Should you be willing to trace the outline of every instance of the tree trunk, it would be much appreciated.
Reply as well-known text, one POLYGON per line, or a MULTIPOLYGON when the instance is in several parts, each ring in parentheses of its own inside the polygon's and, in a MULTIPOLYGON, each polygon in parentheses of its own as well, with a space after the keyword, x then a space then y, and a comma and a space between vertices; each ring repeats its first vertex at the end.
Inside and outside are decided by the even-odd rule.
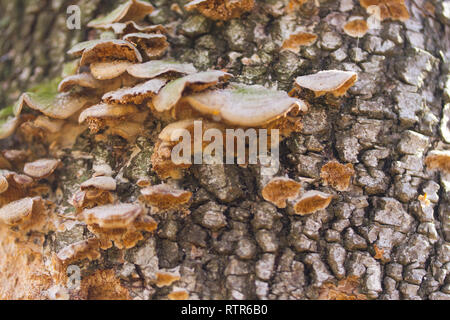
MULTIPOLYGON (((147 18, 150 23, 167 25, 170 30, 170 55, 180 61, 193 63, 199 70, 226 69, 234 75, 234 81, 265 85, 290 92, 296 77, 332 68, 358 72, 358 81, 342 99, 315 98, 303 120, 303 130, 288 137, 281 146, 281 173, 295 180, 310 178, 304 187, 335 195, 330 207, 307 216, 292 215, 262 199, 258 175, 254 167, 194 165, 182 180, 182 187, 194 193, 191 214, 185 217, 178 214, 157 217, 158 229, 129 250, 113 248, 102 251, 100 259, 73 263, 81 270, 81 289, 67 290, 54 279, 62 275, 50 268, 52 256, 68 245, 92 237, 83 224, 45 234, 30 233, 19 240, 3 225, 0 245, 0 299, 51 299, 60 295, 74 299, 117 298, 164 299, 177 288, 185 289, 191 299, 306 299, 329 298, 406 299, 450 299, 450 176, 443 171, 429 170, 423 161, 430 150, 450 150, 449 5, 440 0, 405 1, 411 18, 404 22, 383 20, 380 29, 371 29, 361 40, 346 35, 341 27, 352 16, 370 17, 357 1, 310 0, 286 14, 287 0, 257 0, 254 9, 240 18, 222 22, 212 21, 195 11, 187 12, 182 8, 188 1, 154 0, 157 11, 147 18), (349 191, 338 192, 320 181, 320 168, 330 160, 353 164, 355 172, 349 191), (319 37, 313 45, 301 47, 298 53, 280 49, 285 38, 300 26, 306 26, 319 37), (158 287, 154 278, 158 272, 179 273, 181 279, 169 286, 158 287), (341 288, 346 281, 352 284, 352 293, 341 288)), ((14 1, 0 0, 0 67, 0 105, 10 105, 28 88, 60 75, 63 63, 71 59, 64 53, 76 43, 94 37, 95 32, 87 29, 87 21, 118 6, 118 1, 87 0, 77 1, 82 13, 82 30, 67 30, 65 9, 75 1, 14 1)), ((115 136, 100 142, 85 131, 71 150, 61 153, 62 164, 48 184, 53 195, 61 191, 64 205, 77 188, 82 177, 91 177, 95 162, 106 161, 124 179, 118 179, 117 196, 123 202, 135 201, 139 193, 135 182, 142 176, 154 177, 149 160, 153 146, 142 135, 133 146, 115 136), (91 156, 80 157, 80 152, 91 156)), ((15 137, 0 142, 2 149, 31 149, 35 155, 46 155, 46 149, 15 137)), ((157 129, 153 122, 148 131, 157 129)))

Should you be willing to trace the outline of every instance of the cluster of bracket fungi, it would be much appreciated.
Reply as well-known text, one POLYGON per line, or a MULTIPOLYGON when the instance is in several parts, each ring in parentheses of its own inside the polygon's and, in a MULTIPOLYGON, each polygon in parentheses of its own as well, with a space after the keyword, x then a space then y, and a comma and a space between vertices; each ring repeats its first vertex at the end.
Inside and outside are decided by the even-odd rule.
MULTIPOLYGON (((166 183, 154 185, 148 180, 138 181, 142 195, 135 203, 120 203, 115 195, 116 185, 111 168, 106 164, 96 170, 93 177, 81 183, 71 202, 75 210, 70 218, 84 223, 94 237, 69 245, 53 256, 54 269, 60 270, 77 261, 85 259, 94 260, 100 258, 100 251, 115 246, 120 249, 134 247, 143 237, 142 233, 157 230, 157 224, 151 215, 169 211, 188 214, 192 193, 178 188, 177 183, 189 165, 172 163, 171 150, 179 141, 173 137, 178 128, 193 131, 195 120, 202 120, 203 129, 212 128, 225 132, 226 128, 248 128, 280 130, 282 140, 294 132, 301 132, 301 115, 308 111, 308 104, 318 97, 325 95, 341 98, 357 80, 357 73, 347 71, 329 70, 297 78, 290 94, 256 85, 247 85, 227 82, 234 76, 223 70, 198 71, 192 64, 179 63, 164 57, 169 49, 165 27, 161 25, 139 25, 140 21, 154 10, 151 4, 137 0, 129 0, 108 15, 90 22, 88 26, 102 30, 101 38, 76 44, 68 53, 78 58, 66 68, 63 81, 22 94, 15 105, 1 111, 0 138, 8 138, 18 127, 24 137, 38 137, 48 145, 48 152, 53 158, 35 159, 25 151, 7 150, 0 154, 0 223, 20 232, 36 231, 44 233, 63 229, 66 216, 58 214, 54 203, 41 195, 48 192, 41 181, 51 179, 52 173, 63 165, 57 158, 60 150, 71 147, 77 136, 89 128, 92 135, 117 135, 131 142, 144 131, 144 121, 152 116, 166 125, 154 141, 154 152, 151 159, 153 171, 166 183)), ((327 207, 333 199, 332 195, 314 190, 304 190, 302 183, 284 176, 275 175, 263 179, 262 198, 292 214, 307 215, 327 207)), ((225 20, 237 17, 253 8, 254 0, 232 1, 194 0, 185 7, 189 10, 196 9, 214 20, 225 20)), ((338 191, 348 190, 354 171, 353 166, 332 161, 321 168, 321 181, 338 191)), ((381 20, 396 12, 405 17, 400 1, 360 1, 365 8, 379 4, 383 7, 381 20), (390 6, 401 9, 395 12, 390 6)), ((298 50, 299 46, 314 42, 318 36, 300 32, 284 42, 282 49, 298 50)), ((447 151, 436 151, 427 158, 427 165, 448 171, 449 155, 447 151)), ((353 22, 345 28, 349 35, 360 36, 368 30, 359 22, 353 22)), ((162 286, 177 280, 178 276, 159 274, 159 282, 162 286)), ((185 296, 186 292, 176 292, 174 297, 185 296)))

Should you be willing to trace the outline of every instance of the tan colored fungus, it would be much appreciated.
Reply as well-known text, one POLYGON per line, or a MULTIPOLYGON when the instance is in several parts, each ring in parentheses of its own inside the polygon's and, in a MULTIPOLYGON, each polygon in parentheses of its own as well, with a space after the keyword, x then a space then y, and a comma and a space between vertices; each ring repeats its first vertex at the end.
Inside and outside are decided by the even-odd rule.
POLYGON ((84 110, 79 117, 79 123, 87 122, 92 133, 96 133, 106 127, 108 123, 108 121, 122 119, 133 115, 138 113, 139 109, 135 105, 129 104, 116 104, 100 103, 84 110))
POLYGON ((163 272, 157 272, 156 275, 156 286, 160 288, 172 285, 175 282, 180 280, 181 278, 178 272, 177 273, 163 272))
POLYGON ((425 160, 425 163, 429 169, 437 169, 447 173, 450 173, 450 150, 434 150, 430 152, 429 152, 425 160))
POLYGON ((307 215, 326 208, 328 207, 333 197, 333 196, 322 192, 316 191, 309 191, 304 194, 301 197, 294 205, 294 210, 296 214, 303 215, 307 215))
POLYGON ((196 110, 202 113, 213 116, 215 120, 219 119, 229 124, 247 127, 261 126, 284 116, 293 109, 305 112, 308 108, 305 102, 301 100, 289 97, 284 91, 271 90, 259 85, 250 86, 234 84, 226 89, 211 90, 206 92, 193 94, 186 97, 186 101, 196 110))
POLYGON ((26 105, 32 109, 39 111, 50 118, 63 119, 67 119, 88 105, 92 104, 94 100, 94 97, 84 94, 68 92, 51 94, 44 94, 28 92, 22 95, 23 97, 22 103, 18 106, 17 113, 21 111, 24 105, 26 105))
POLYGON ((0 222, 11 227, 17 227, 23 231, 33 231, 31 230, 39 231, 43 229, 47 221, 47 212, 42 199, 38 196, 33 198, 29 197, 15 201, 3 206, 0 210, 0 222))
POLYGON ((408 20, 410 16, 405 4, 404 0, 359 0, 361 6, 369 11, 372 6, 376 6, 379 10, 379 16, 380 20, 390 19, 395 20, 404 21, 408 20))
POLYGON ((141 190, 142 200, 146 203, 152 206, 152 207, 156 212, 161 211, 172 210, 176 210, 184 212, 188 212, 187 207, 188 209, 192 196, 192 192, 177 189, 166 184, 161 184, 147 187, 141 190))
POLYGON ((56 255, 57 261, 53 262, 59 263, 64 267, 69 265, 75 262, 81 261, 87 259, 91 261, 99 259, 101 255, 99 251, 100 240, 93 238, 85 240, 83 240, 72 244, 65 247, 56 255))
POLYGON ((332 282, 326 283, 319 289, 319 295, 318 300, 368 300, 367 296, 361 293, 361 286, 360 279, 355 276, 350 276, 346 278, 341 280, 339 280, 336 284, 332 282))
POLYGON ((137 21, 141 20, 154 11, 154 8, 149 2, 137 0, 129 0, 119 6, 114 10, 106 16, 95 19, 88 23, 88 27, 95 28, 104 28, 109 25, 118 22, 137 21))
POLYGON ((139 78, 146 79, 150 79, 169 74, 177 75, 181 75, 192 74, 197 72, 196 68, 191 64, 179 63, 174 61, 166 60, 154 60, 141 64, 135 64, 131 66, 127 69, 127 72, 134 77, 139 78))
POLYGON ((185 8, 189 11, 196 9, 205 16, 214 20, 228 20, 240 17, 243 13, 251 11, 253 9, 255 1, 253 0, 194 0, 185 5, 185 8))
POLYGON ((189 298, 189 293, 184 289, 175 289, 167 296, 169 300, 188 300, 189 298))
POLYGON ((147 33, 166 34, 167 32, 166 28, 162 25, 140 25, 133 21, 129 21, 124 23, 116 23, 110 24, 105 26, 105 29, 112 29, 116 34, 125 35, 132 33, 147 33))
POLYGON ((97 89, 114 86, 114 82, 110 81, 100 81, 95 78, 89 73, 81 73, 75 75, 69 76, 63 79, 60 83, 58 87, 58 92, 67 92, 76 87, 86 88, 91 89, 97 89))
POLYGON ((172 81, 163 88, 160 92, 153 100, 153 105, 158 112, 162 112, 167 111, 174 107, 181 98, 185 90, 189 88, 194 91, 202 91, 217 84, 221 80, 226 80, 232 76, 231 74, 220 71, 212 70, 214 71, 209 71, 192 74, 172 81))
POLYGON ((262 190, 262 195, 265 200, 270 202, 274 204, 279 208, 286 208, 286 201, 295 199, 298 195, 301 188, 301 184, 291 179, 283 177, 277 177, 272 179, 266 184, 262 190))
POLYGON ((115 61, 99 62, 95 62, 90 65, 90 70, 94 78, 100 80, 107 80, 114 79, 120 76, 126 72, 126 70, 134 63, 124 60, 113 60, 115 61))
POLYGON ((345 191, 349 189, 350 181, 355 172, 352 164, 348 164, 344 165, 336 161, 330 161, 321 168, 320 176, 323 180, 325 186, 328 185, 332 186, 335 189, 339 191, 345 191))
POLYGON ((295 81, 295 85, 300 88, 305 88, 313 91, 317 98, 321 96, 328 93, 332 94, 336 97, 343 96, 347 91, 357 80, 357 75, 355 72, 335 70, 328 70, 326 71, 321 71, 315 74, 303 76, 298 77, 295 81))
POLYGON ((166 36, 159 34, 137 33, 130 33, 125 36, 124 40, 128 41, 134 44, 140 51, 145 53, 146 57, 149 59, 157 59, 162 57, 166 52, 169 46, 166 36))
POLYGON ((33 185, 33 179, 25 175, 21 175, 7 170, 2 170, 0 175, 3 179, 3 188, 8 187, 0 195, 0 206, 4 206, 4 205, 9 203, 23 198, 30 195, 30 189, 33 185))
POLYGON ((129 291, 121 284, 120 279, 116 277, 114 270, 110 269, 111 270, 97 270, 91 275, 82 279, 80 288, 81 287, 76 299, 89 300, 130 300, 131 298, 129 291))
POLYGON ((142 207, 137 204, 132 204, 116 203, 83 210, 80 215, 80 219, 88 225, 88 229, 100 239, 101 243, 100 248, 107 249, 111 247, 113 241, 116 247, 120 249, 125 248, 127 249, 135 246, 137 242, 143 239, 142 231, 151 232, 156 229, 157 223, 150 217, 146 215, 142 207))
POLYGON ((299 32, 297 33, 291 34, 288 39, 284 40, 283 44, 282 45, 282 50, 287 50, 291 51, 295 53, 299 53, 301 47, 304 46, 309 46, 313 44, 317 39, 317 35, 311 33, 305 32, 299 32))
POLYGON ((153 79, 130 88, 122 88, 116 91, 110 92, 105 94, 102 99, 104 102, 113 104, 115 103, 122 104, 126 104, 130 103, 135 104, 142 104, 146 100, 153 98, 160 91, 162 87, 166 84, 167 80, 163 79, 153 79))
POLYGON ((34 178, 39 179, 45 178, 51 175, 61 163, 59 160, 51 159, 41 159, 33 162, 27 163, 26 163, 24 167, 24 173, 34 178))
POLYGON ((353 37, 360 38, 364 36, 368 31, 369 29, 368 25, 366 21, 362 19, 355 19, 346 23, 343 28, 345 33, 350 36, 353 37))
POLYGON ((76 45, 70 50, 69 49, 68 54, 76 56, 81 56, 80 66, 85 66, 97 62, 105 62, 119 60, 125 60, 131 62, 142 62, 142 57, 140 53, 133 44, 127 41, 114 39, 112 40, 93 40, 80 43, 76 45))

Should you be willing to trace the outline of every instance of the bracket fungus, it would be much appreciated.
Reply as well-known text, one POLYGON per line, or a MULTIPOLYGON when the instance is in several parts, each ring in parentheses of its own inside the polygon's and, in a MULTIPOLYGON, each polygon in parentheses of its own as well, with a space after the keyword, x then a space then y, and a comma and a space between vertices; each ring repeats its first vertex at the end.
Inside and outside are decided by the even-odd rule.
POLYGON ((183 75, 192 74, 197 72, 196 68, 191 64, 183 63, 179 63, 174 61, 166 60, 155 60, 140 64, 135 64, 131 66, 126 71, 131 75, 136 78, 146 79, 150 79, 165 75, 183 75))
POLYGON ((336 283, 328 282, 322 285, 319 289, 319 295, 318 300, 366 300, 369 298, 367 296, 361 293, 361 286, 360 279, 355 276, 350 276, 344 279, 340 280, 336 283))
POLYGON ((117 78, 126 72, 126 71, 133 63, 126 60, 113 60, 115 61, 99 62, 95 62, 90 65, 90 70, 92 75, 95 79, 102 80, 111 80, 117 78))
POLYGON ((233 84, 228 88, 224 89, 212 90, 201 93, 197 93, 189 95, 185 99, 194 109, 204 114, 212 116, 216 119, 232 125, 248 127, 263 126, 282 117, 284 117, 292 110, 305 112, 309 109, 304 101, 289 97, 287 93, 282 91, 271 90, 259 85, 251 85, 253 86, 233 84))
POLYGON ((157 59, 162 57, 166 52, 169 46, 166 36, 161 34, 136 33, 131 33, 126 35, 123 39, 135 45, 140 51, 145 53, 146 57, 149 59, 157 59))
POLYGON ((352 164, 348 164, 344 165, 336 161, 330 161, 321 168, 320 176, 323 180, 325 186, 329 185, 338 191, 345 191, 349 189, 350 181, 355 172, 352 164))
POLYGON ((262 195, 265 200, 270 202, 274 204, 279 208, 286 208, 286 201, 295 199, 298 195, 301 188, 301 184, 291 179, 283 177, 275 177, 266 184, 262 190, 262 195))
POLYGON ((189 213, 188 209, 192 198, 192 193, 188 191, 182 190, 177 189, 166 184, 156 185, 147 187, 141 190, 141 197, 142 201, 150 205, 155 212, 173 210, 180 211, 184 213, 189 213))
POLYGON ((442 171, 446 173, 450 173, 450 150, 434 150, 430 152, 429 152, 425 160, 425 162, 428 168, 434 170, 432 169, 437 169, 442 171))
POLYGON ((214 20, 228 20, 240 17, 243 13, 248 12, 252 10, 254 6, 254 0, 194 0, 185 5, 185 7, 188 11, 195 10, 195 9, 205 16, 214 20))
POLYGON ((353 19, 345 24, 343 28, 344 32, 348 35, 352 37, 361 38, 368 32, 369 28, 369 27, 366 21, 362 19, 353 19))
POLYGON ((157 287, 161 288, 163 287, 170 286, 175 282, 180 280, 181 278, 179 272, 172 273, 170 272, 157 272, 156 275, 156 283, 157 287))
POLYGON ((136 21, 141 20, 154 11, 154 8, 149 2, 137 0, 129 0, 119 6, 114 10, 107 15, 103 17, 95 19, 88 23, 88 27, 99 28, 103 28, 111 24, 119 22, 136 21))
POLYGON ((309 75, 303 76, 298 77, 295 81, 295 85, 300 89, 305 88, 310 90, 314 92, 316 97, 319 97, 328 93, 332 94, 336 97, 340 97, 344 95, 350 87, 354 85, 358 78, 355 72, 335 70, 329 70, 325 71, 321 71, 317 73, 309 75))
POLYGON ((170 300, 188 300, 189 298, 189 294, 187 290, 186 289, 182 289, 174 288, 173 291, 166 297, 170 300))
POLYGON ((142 62, 142 55, 132 43, 122 40, 112 39, 114 40, 92 40, 80 43, 76 45, 70 50, 69 49, 68 54, 76 56, 76 57, 81 56, 80 62, 80 66, 90 65, 91 63, 102 62, 110 62, 120 60, 124 60, 130 62, 142 62))
POLYGON ((119 89, 119 90, 107 93, 102 97, 102 100, 107 103, 128 104, 130 103, 135 104, 142 104, 146 100, 153 98, 154 96, 158 94, 162 87, 166 84, 167 80, 163 79, 153 79, 137 85, 133 87, 128 87, 119 89))
POLYGON ((112 247, 112 240, 115 246, 120 249, 124 248, 128 249, 134 247, 138 241, 143 239, 142 231, 152 232, 157 228, 157 223, 150 217, 146 215, 144 210, 141 205, 135 204, 116 203, 83 210, 80 215, 80 219, 88 225, 88 229, 100 239, 101 243, 100 248, 105 249, 112 247))
POLYGON ((94 177, 84 182, 80 186, 80 190, 73 195, 72 199, 72 203, 77 210, 80 210, 113 203, 114 201, 114 196, 110 193, 116 190, 116 181, 112 177, 104 176, 97 176, 99 177, 94 177))
POLYGON ((311 214, 319 210, 327 208, 334 196, 318 191, 308 191, 301 196, 299 200, 295 202, 294 206, 294 210, 296 214, 301 215, 306 215, 311 214))
POLYGON ((359 0, 361 6, 366 9, 369 13, 373 11, 369 10, 374 7, 377 8, 375 12, 379 12, 379 20, 391 19, 394 20, 405 21, 409 19, 410 15, 405 4, 405 0, 359 0))
POLYGON ((85 259, 91 261, 99 259, 101 255, 99 250, 100 242, 97 238, 91 238, 90 239, 79 241, 67 246, 60 250, 53 261, 56 267, 65 267, 75 262, 81 261, 85 259))
POLYGON ((168 83, 153 100, 153 104, 157 112, 162 112, 167 111, 173 108, 181 98, 185 90, 189 89, 195 92, 197 91, 201 91, 216 85, 220 81, 225 81, 233 75, 222 71, 213 70, 191 74, 168 83))
POLYGON ((1 110, 0 111, 0 139, 4 139, 12 135, 16 129, 19 123, 19 119, 14 113, 14 108, 12 107, 8 107, 1 110))
POLYGON ((20 103, 17 107, 17 112, 20 113, 25 105, 34 110, 36 110, 51 118, 62 119, 67 119, 79 111, 93 102, 93 97, 71 92, 57 93, 57 89, 53 92, 39 93, 28 92, 23 94, 20 103))
POLYGON ((97 132, 105 127, 107 120, 122 119, 131 115, 136 114, 139 110, 135 105, 129 104, 115 104, 101 103, 85 109, 80 115, 79 118, 79 124, 87 121, 90 127, 92 132, 97 132))
POLYGON ((90 89, 97 89, 108 88, 112 86, 118 86, 118 80, 112 81, 101 81, 97 79, 90 73, 83 72, 83 73, 72 75, 65 78, 59 83, 58 88, 58 92, 67 92, 71 91, 75 87, 90 89))
POLYGON ((58 167, 61 163, 59 160, 51 159, 41 159, 33 162, 27 163, 26 163, 24 167, 24 173, 31 177, 38 179, 42 179, 47 177, 51 175, 58 167))
POLYGON ((114 33, 120 35, 126 35, 132 33, 149 33, 166 34, 167 32, 166 28, 162 25, 140 25, 133 21, 128 21, 123 23, 114 23, 103 25, 101 29, 109 30, 113 30, 114 33))
POLYGON ((284 41, 281 48, 283 50, 287 50, 291 51, 295 53, 299 53, 301 47, 304 46, 309 46, 313 44, 314 44, 318 37, 315 34, 301 31, 301 32, 294 33, 289 36, 288 39, 284 40, 284 41))
POLYGON ((47 212, 43 200, 39 197, 29 197, 14 201, 3 206, 0 210, 0 222, 11 227, 17 227, 23 231, 41 231, 47 222, 47 212))
POLYGON ((20 199, 29 195, 30 189, 34 182, 32 178, 26 175, 17 174, 17 173, 5 170, 2 170, 0 175, 2 184, 2 190, 3 190, 0 194, 0 206, 2 206, 9 203, 20 199))

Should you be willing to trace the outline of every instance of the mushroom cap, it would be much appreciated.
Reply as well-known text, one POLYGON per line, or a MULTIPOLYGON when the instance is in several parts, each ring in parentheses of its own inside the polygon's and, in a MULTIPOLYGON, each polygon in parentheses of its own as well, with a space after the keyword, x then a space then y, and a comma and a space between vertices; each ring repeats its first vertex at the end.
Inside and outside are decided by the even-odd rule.
POLYGON ((137 21, 141 20, 146 16, 154 11, 154 8, 149 2, 137 0, 129 0, 119 6, 114 10, 107 15, 93 20, 88 23, 88 27, 99 28, 103 28, 108 25, 114 23, 118 22, 131 21, 137 21))
POLYGON ((187 290, 179 288, 177 289, 174 288, 173 291, 166 297, 170 300, 188 300, 189 298, 189 294, 187 290))
POLYGON ((360 38, 364 36, 368 31, 369 29, 368 25, 366 21, 362 19, 355 19, 346 23, 343 28, 346 34, 350 36, 360 38))
POLYGON ((317 73, 309 75, 299 77, 295 80, 295 84, 300 87, 309 89, 315 92, 317 96, 323 95, 328 92, 332 93, 336 96, 342 96, 357 80, 357 75, 355 72, 336 70, 329 70, 325 71, 321 71, 317 73))
POLYGON ((122 88, 116 91, 110 92, 105 94, 102 98, 102 100, 108 103, 118 103, 123 104, 130 103, 141 104, 145 100, 154 96, 160 91, 162 87, 166 84, 167 80, 163 79, 152 79, 148 81, 130 88, 122 88))
POLYGON ((60 164, 61 163, 59 160, 51 159, 41 159, 33 162, 27 163, 26 163, 24 167, 24 173, 34 178, 43 178, 47 177, 53 173, 60 164))
POLYGON ((353 166, 351 163, 345 165, 340 163, 336 161, 330 161, 321 168, 320 176, 323 180, 325 185, 331 185, 335 189, 339 191, 346 191, 350 184, 350 179, 355 173, 353 166))
POLYGON ((83 240, 76 242, 65 247, 62 250, 58 252, 57 257, 63 264, 66 264, 82 260, 86 258, 91 261, 100 258, 101 254, 98 250, 100 243, 99 239, 91 238, 92 239, 83 240))
POLYGON ((127 72, 134 77, 139 78, 149 79, 157 77, 167 73, 188 74, 192 74, 198 71, 196 69, 191 63, 180 63, 172 61, 164 60, 155 60, 140 64, 135 64, 131 66, 127 69, 127 72))
POLYGON ((166 85, 153 100, 153 104, 155 108, 159 112, 163 112, 169 110, 177 104, 186 88, 193 86, 195 91, 195 85, 202 85, 201 88, 205 89, 218 83, 222 79, 226 79, 232 76, 231 74, 221 71, 215 70, 191 74, 173 81, 166 85))
POLYGON ((4 175, 0 175, 0 194, 4 193, 9 188, 9 184, 7 179, 4 175))
POLYGON ((279 208, 286 208, 286 200, 291 200, 295 198, 299 193, 301 188, 301 184, 291 179, 284 177, 275 177, 266 184, 262 191, 262 195, 265 200, 270 202, 274 204, 279 208))
POLYGON ((18 107, 19 113, 24 104, 25 104, 32 109, 39 111, 49 117, 59 119, 67 119, 86 106, 93 102, 93 97, 74 93, 59 93, 55 92, 45 93, 33 93, 29 92, 24 94, 23 93, 22 105, 18 107))
POLYGON ((93 75, 89 73, 84 72, 84 73, 77 74, 64 78, 60 83, 58 87, 58 92, 66 92, 70 91, 73 87, 78 86, 84 88, 94 89, 103 88, 111 85, 113 83, 110 81, 101 81, 93 77, 93 75))
POLYGON ((125 60, 113 60, 115 61, 97 62, 91 63, 90 68, 92 75, 95 79, 102 80, 107 80, 114 79, 125 73, 130 66, 134 64, 129 61, 125 60))
POLYGON ((85 121, 89 118, 113 119, 128 116, 136 113, 140 110, 134 105, 119 105, 113 104, 102 103, 95 105, 86 109, 80 114, 79 119, 79 123, 83 123, 85 121))
POLYGON ((263 125, 283 116, 295 107, 303 111, 307 111, 307 106, 305 102, 295 98, 289 97, 287 93, 282 91, 271 90, 259 85, 243 85, 233 84, 230 88, 207 91, 190 95, 186 97, 186 101, 196 110, 202 113, 221 118, 225 122, 235 125, 239 125, 247 127, 263 125))
POLYGON ((0 119, 0 139, 4 139, 12 135, 16 129, 19 123, 19 118, 17 117, 5 117, 7 118, 0 119))
POLYGON ((299 53, 301 45, 302 46, 307 46, 311 45, 316 41, 318 37, 315 34, 301 31, 290 35, 289 38, 284 41, 282 45, 282 49, 285 50, 289 50, 295 53, 299 53))
POLYGON ((132 43, 136 46, 142 51, 145 52, 146 56, 150 59, 156 59, 162 57, 167 50, 169 46, 166 36, 161 34, 136 33, 132 33, 125 35, 123 39, 132 43))
POLYGON ((80 66, 88 65, 94 62, 117 60, 126 60, 132 62, 142 62, 142 56, 135 46, 129 42, 124 40, 111 39, 109 40, 93 40, 80 43, 67 52, 72 55, 79 56, 81 55, 80 66))
POLYGON ((159 184, 161 185, 156 185, 147 187, 141 190, 141 193, 147 203, 158 209, 163 210, 174 209, 178 208, 183 205, 189 203, 192 197, 192 193, 188 191, 176 189, 168 185, 164 184, 159 184))
POLYGON ((240 17, 243 13, 251 11, 253 9, 255 1, 253 0, 193 0, 185 5, 185 8, 189 11, 196 9, 200 11, 205 16, 214 20, 227 20, 240 17))
POLYGON ((20 224, 27 220, 31 217, 33 210, 34 203, 35 199, 29 197, 25 198, 7 204, 0 209, 0 222, 1 222, 9 226, 15 226, 20 224))
POLYGON ((81 190, 87 189, 90 188, 94 188, 107 191, 112 191, 116 190, 116 182, 114 178, 106 176, 97 176, 99 177, 94 177, 84 182, 80 185, 81 190))
POLYGON ((166 272, 157 272, 156 275, 156 283, 157 287, 161 288, 163 287, 172 285, 175 282, 180 280, 181 278, 179 273, 178 272, 174 273, 166 272))
POLYGON ((158 137, 160 140, 168 142, 177 141, 181 135, 176 132, 179 130, 186 130, 191 131, 194 125, 194 123, 195 119, 185 119, 183 120, 177 121, 169 124, 161 131, 158 137))
POLYGON ((450 173, 450 150, 431 150, 433 151, 429 152, 425 160, 425 162, 428 168, 433 169, 439 169, 447 173, 450 173))
POLYGON ((301 197, 294 205, 294 210, 296 214, 303 215, 311 214, 319 210, 327 208, 331 201, 334 196, 318 191, 309 191, 304 194, 301 197))
POLYGON ((101 228, 108 229, 123 228, 127 228, 138 216, 142 214, 143 209, 140 205, 134 204, 126 204, 122 203, 120 204, 111 204, 97 207, 90 209, 86 209, 82 211, 81 216, 88 225, 96 224, 101 228))
POLYGON ((369 14, 369 9, 374 6, 378 7, 380 12, 379 17, 382 21, 383 20, 390 18, 393 20, 405 21, 409 19, 409 13, 403 0, 359 0, 360 4, 364 9, 365 7, 369 14))
POLYGON ((108 24, 103 26, 104 29, 113 29, 114 33, 122 35, 132 33, 155 33, 166 34, 167 32, 166 28, 162 25, 153 25, 147 26, 139 25, 133 21, 129 21, 122 23, 116 23, 108 24))

